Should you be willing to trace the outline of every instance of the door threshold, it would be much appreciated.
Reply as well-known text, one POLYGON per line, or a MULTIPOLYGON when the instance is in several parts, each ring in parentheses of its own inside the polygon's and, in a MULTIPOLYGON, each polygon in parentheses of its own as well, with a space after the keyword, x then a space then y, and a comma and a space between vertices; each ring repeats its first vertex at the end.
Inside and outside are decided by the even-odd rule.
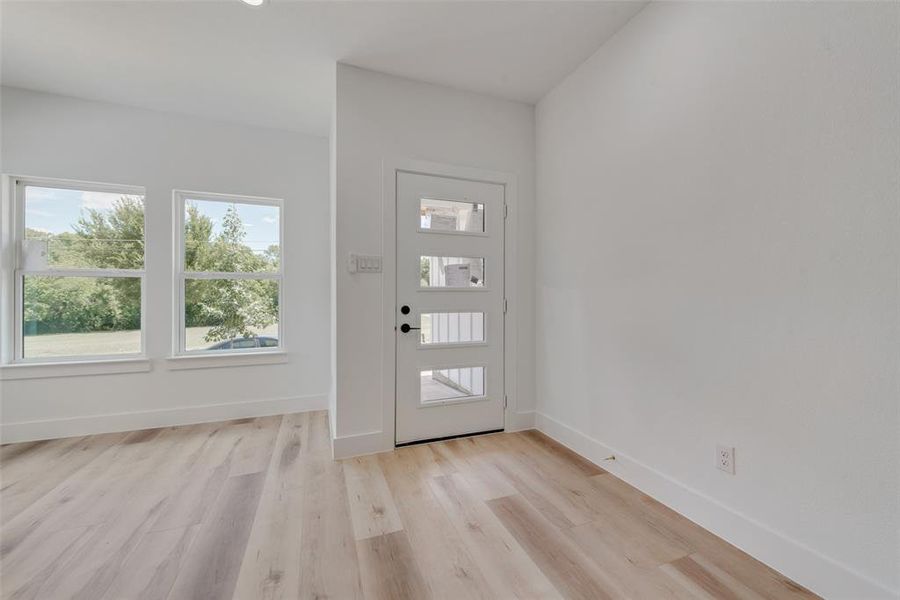
POLYGON ((483 431, 453 435, 426 439, 400 443, 395 443, 395 448, 399 448, 409 446, 444 441, 467 437, 471 437, 496 433, 505 432, 504 428, 483 431))

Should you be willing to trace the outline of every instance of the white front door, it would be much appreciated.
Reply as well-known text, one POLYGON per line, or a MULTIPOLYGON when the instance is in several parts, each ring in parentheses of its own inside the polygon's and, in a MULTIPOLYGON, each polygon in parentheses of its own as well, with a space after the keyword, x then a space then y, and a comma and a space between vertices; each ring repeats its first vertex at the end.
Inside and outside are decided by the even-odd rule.
POLYGON ((504 325, 504 189, 503 185, 401 172, 397 173, 397 350, 396 443, 402 443, 502 429, 504 425, 503 331, 504 325))

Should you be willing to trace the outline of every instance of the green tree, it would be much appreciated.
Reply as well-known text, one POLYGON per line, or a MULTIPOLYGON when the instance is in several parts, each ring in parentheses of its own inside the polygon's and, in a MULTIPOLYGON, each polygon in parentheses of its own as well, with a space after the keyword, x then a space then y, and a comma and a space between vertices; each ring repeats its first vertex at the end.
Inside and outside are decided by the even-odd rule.
MULTIPOLYGON (((40 277, 28 276, 25 287, 25 309, 26 335, 136 329, 140 327, 141 281, 135 278, 40 277)), ((90 209, 84 212, 71 231, 55 234, 32 229, 26 231, 26 238, 47 240, 50 265, 72 268, 144 269, 144 209, 142 199, 123 195, 107 210, 90 209)), ((210 328, 205 340, 211 342, 255 335, 254 331, 275 323, 278 315, 278 285, 276 281, 188 279, 185 286, 185 322, 188 327, 201 326, 210 328)), ((246 230, 235 205, 229 206, 223 219, 221 230, 216 234, 213 221, 194 203, 188 202, 185 207, 185 270, 189 272, 256 272, 278 270, 278 246, 272 246, 257 254, 245 243, 246 230)))
MULTIPOLYGON (((75 232, 74 239, 70 239, 76 253, 82 257, 87 264, 81 265, 98 268, 133 269, 144 269, 144 204, 141 198, 131 196, 123 196, 114 202, 110 210, 89 209, 79 219, 73 228, 75 232)), ((64 233, 57 237, 68 235, 64 233)))
POLYGON ((215 342, 241 337, 252 337, 255 330, 262 329, 276 322, 278 311, 278 286, 276 281, 266 280, 198 280, 186 281, 186 295, 194 299, 194 304, 190 307, 194 320, 193 326, 200 325, 210 327, 204 339, 208 342, 215 342))
MULTIPOLYGON (((134 196, 120 196, 108 210, 88 209, 73 227, 75 235, 64 233, 56 237, 67 236, 68 243, 60 245, 67 248, 69 260, 80 267, 140 270, 144 268, 144 203, 142 198, 134 196)), ((140 327, 141 280, 137 278, 109 278, 98 282, 98 287, 109 288, 113 291, 98 290, 97 299, 104 298, 113 316, 102 329, 136 329, 140 327)))
POLYGON ((213 230, 213 224, 211 219, 202 213, 195 203, 187 202, 185 206, 185 226, 184 235, 185 271, 213 271, 214 258, 210 251, 210 246, 213 230))
POLYGON ((134 329, 140 327, 140 298, 134 299, 128 294, 122 294, 121 289, 113 285, 114 279, 103 278, 27 276, 25 280, 25 291, 24 318, 26 335, 134 329))
POLYGON ((420 257, 420 280, 421 285, 426 286, 430 286, 430 259, 427 257, 420 257))

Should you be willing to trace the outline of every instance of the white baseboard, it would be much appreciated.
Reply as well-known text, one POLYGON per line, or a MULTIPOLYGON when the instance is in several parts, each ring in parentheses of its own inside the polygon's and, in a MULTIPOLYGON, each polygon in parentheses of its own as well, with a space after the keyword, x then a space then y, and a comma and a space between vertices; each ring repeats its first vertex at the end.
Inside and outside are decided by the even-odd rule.
POLYGON ((332 440, 333 459, 341 459, 364 455, 373 454, 392 450, 393 446, 385 447, 384 435, 382 431, 374 431, 361 434, 352 435, 348 436, 336 437, 332 440))
POLYGON ((900 592, 891 590, 848 566, 836 561, 768 526, 721 503, 697 490, 693 489, 591 437, 542 413, 535 411, 535 428, 586 458, 604 467, 611 473, 792 579, 825 598, 853 600, 899 599, 900 592), (602 461, 610 455, 616 455, 616 461, 602 461))
POLYGON ((327 409, 327 395, 319 394, 288 398, 260 400, 111 414, 97 415, 60 419, 0 424, 0 440, 4 443, 31 441, 164 427, 302 412, 327 409))
POLYGON ((535 428, 535 412, 533 411, 519 412, 507 411, 506 416, 506 424, 505 431, 510 432, 531 429, 535 428))

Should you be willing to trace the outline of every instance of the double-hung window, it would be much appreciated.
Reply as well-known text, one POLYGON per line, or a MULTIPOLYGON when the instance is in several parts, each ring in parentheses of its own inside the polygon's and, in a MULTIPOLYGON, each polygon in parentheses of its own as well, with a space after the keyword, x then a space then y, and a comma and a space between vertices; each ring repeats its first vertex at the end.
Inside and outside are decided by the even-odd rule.
POLYGON ((276 199, 175 191, 176 237, 176 354, 195 354, 274 351, 283 346, 281 319, 282 293, 282 202, 276 199))
POLYGON ((144 316, 145 232, 144 189, 137 187, 30 179, 14 179, 11 184, 14 198, 12 232, 15 249, 12 362, 50 362, 135 356, 144 354, 143 320, 144 316))

